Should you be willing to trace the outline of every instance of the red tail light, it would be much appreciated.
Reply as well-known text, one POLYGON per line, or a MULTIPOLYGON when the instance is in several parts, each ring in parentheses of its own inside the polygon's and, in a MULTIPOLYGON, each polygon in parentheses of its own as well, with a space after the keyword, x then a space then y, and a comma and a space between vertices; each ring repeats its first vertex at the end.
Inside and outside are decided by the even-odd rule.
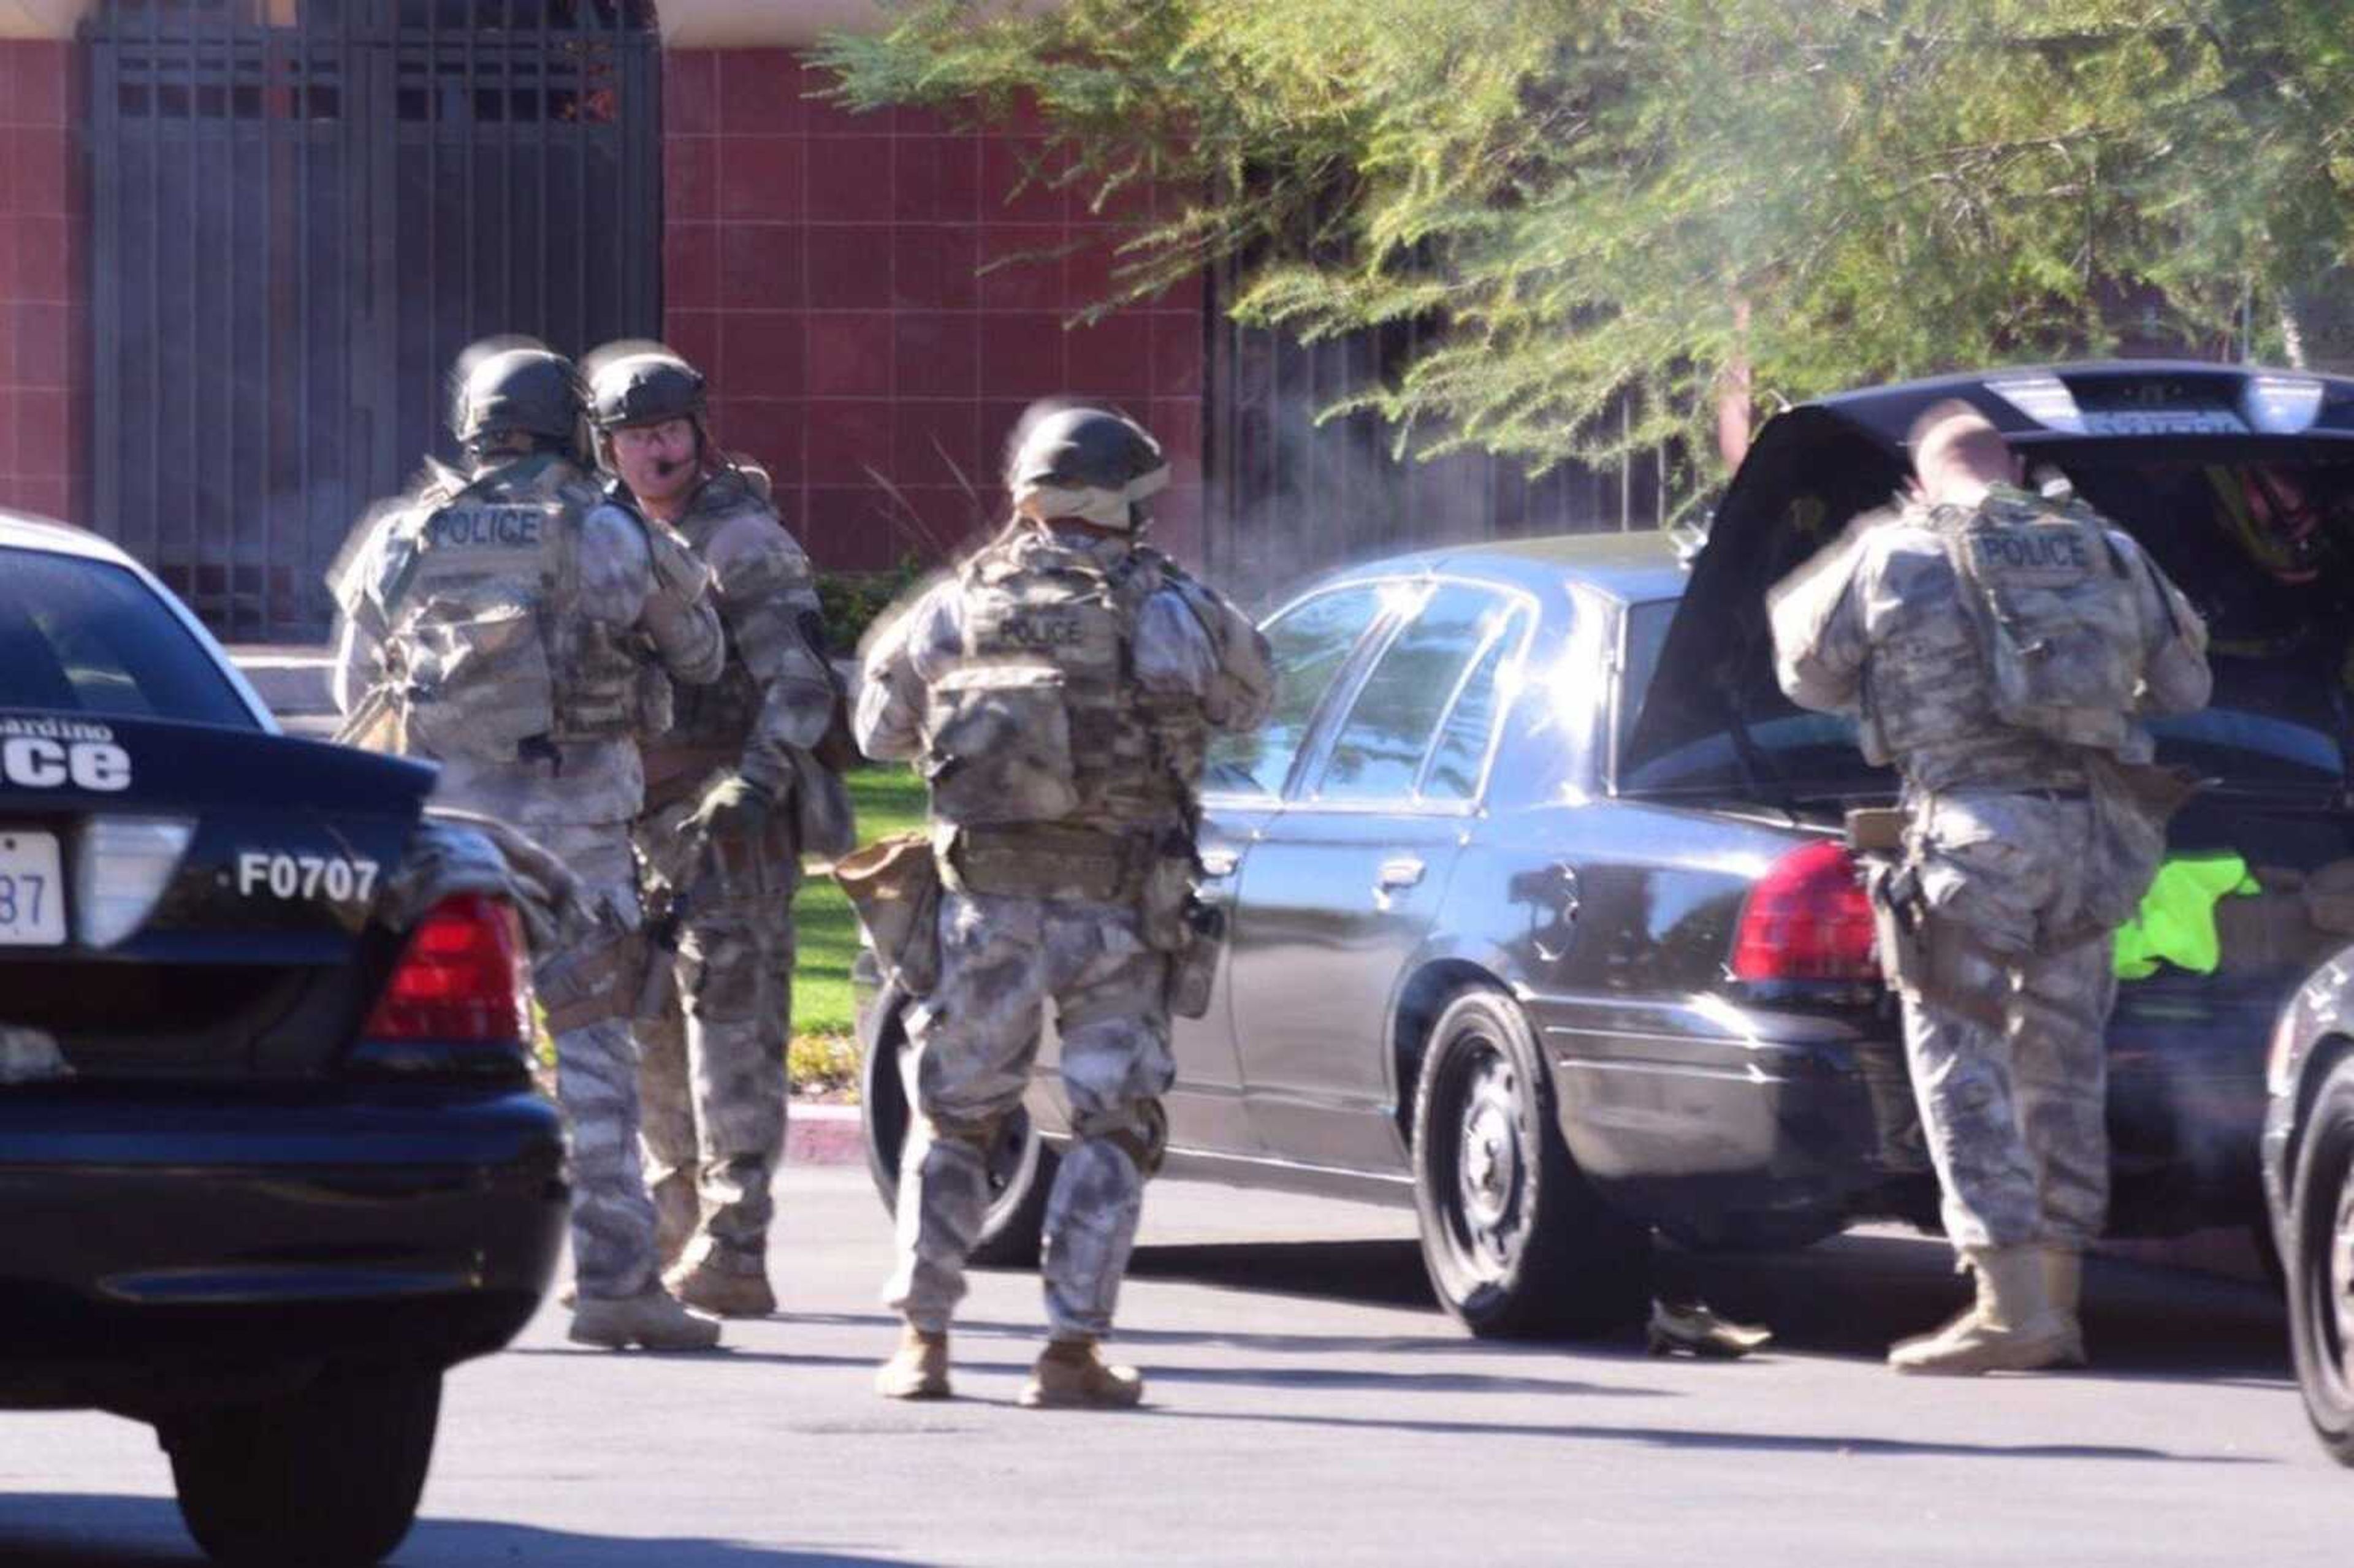
POLYGON ((1744 980, 1867 980, 1879 979, 1872 906, 1859 880, 1858 866, 1845 847, 1835 841, 1816 841, 1782 856, 1754 887, 1743 909, 1731 963, 1734 978, 1744 980))
POLYGON ((514 1044, 530 1039, 530 984, 526 947, 515 912, 502 902, 482 895, 458 895, 439 903, 415 928, 362 1034, 368 1041, 514 1044))

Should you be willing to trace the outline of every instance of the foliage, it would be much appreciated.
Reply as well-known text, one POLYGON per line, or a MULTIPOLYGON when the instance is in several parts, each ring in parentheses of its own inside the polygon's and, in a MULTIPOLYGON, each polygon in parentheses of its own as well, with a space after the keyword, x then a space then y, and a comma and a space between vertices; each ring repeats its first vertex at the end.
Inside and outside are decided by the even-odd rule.
POLYGON ((1240 267, 1235 317, 1314 337, 1414 319, 1430 326, 1422 353, 1368 398, 1415 450, 1482 447, 1543 466, 1675 442, 1705 470, 1720 403, 1746 397, 1758 409, 1847 386, 1962 366, 2112 352, 2125 337, 2296 358, 2312 302, 2346 263, 2354 171, 2354 34, 2346 0, 1074 0, 1041 10, 972 0, 919 0, 879 37, 831 38, 820 52, 852 107, 912 102, 988 118, 1034 111, 1049 140, 1035 177, 1071 183, 1108 211, 1140 180, 1186 196, 1132 224, 1119 297, 1146 295, 1216 260, 1240 267))
POLYGON ((790 1042, 787 1056, 788 1080, 794 1098, 855 1099, 859 1065, 857 1044, 853 1036, 845 1033, 799 1034, 790 1042))
MULTIPOLYGON (((849 971, 860 948, 856 920, 845 898, 827 876, 814 870, 805 880, 795 904, 797 948, 793 986, 793 1045, 788 1060, 797 1089, 804 1086, 806 1073, 812 1081, 843 1076, 825 1064, 851 1061, 850 1079, 854 1083, 855 1000, 849 971)), ((846 777, 862 843, 922 825, 925 810, 924 788, 915 774, 903 766, 876 766, 856 769, 846 777)))
POLYGON ((924 575, 924 567, 910 555, 886 572, 832 572, 818 574, 815 584, 821 604, 828 649, 838 657, 849 657, 877 617, 895 601, 911 590, 924 575))

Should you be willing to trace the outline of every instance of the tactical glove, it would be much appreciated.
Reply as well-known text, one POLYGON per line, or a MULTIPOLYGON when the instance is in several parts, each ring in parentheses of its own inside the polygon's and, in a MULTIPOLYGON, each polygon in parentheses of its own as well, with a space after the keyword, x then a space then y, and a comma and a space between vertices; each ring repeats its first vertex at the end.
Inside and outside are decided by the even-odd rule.
POLYGON ((774 803, 774 797, 766 788, 736 774, 719 781, 706 792, 685 825, 689 831, 705 837, 749 837, 762 831, 774 803))

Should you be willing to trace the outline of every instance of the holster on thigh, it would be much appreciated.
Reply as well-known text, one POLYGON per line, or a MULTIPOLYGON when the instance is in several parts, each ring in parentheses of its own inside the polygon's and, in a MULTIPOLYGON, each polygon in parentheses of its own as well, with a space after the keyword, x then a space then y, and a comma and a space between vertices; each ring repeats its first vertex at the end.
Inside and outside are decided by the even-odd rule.
POLYGON ((1924 1003, 1999 1033, 2008 1028, 2008 977, 2012 960, 1988 946, 1973 928, 1951 920, 1934 920, 1924 929, 1917 970, 1907 986, 1924 1003))

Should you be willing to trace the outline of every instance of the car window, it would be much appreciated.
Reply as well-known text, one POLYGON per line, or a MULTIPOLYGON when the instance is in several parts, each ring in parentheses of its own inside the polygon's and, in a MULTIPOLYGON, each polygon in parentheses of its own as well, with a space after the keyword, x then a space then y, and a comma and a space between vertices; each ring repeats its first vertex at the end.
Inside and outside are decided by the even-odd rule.
POLYGON ((1287 609, 1266 626, 1276 686, 1267 720, 1251 734, 1220 736, 1210 749, 1205 787, 1213 791, 1279 795, 1327 691, 1385 604, 1381 585, 1359 583, 1318 594, 1287 609))
POLYGON ((0 706, 127 716, 144 716, 253 728, 255 720, 207 650, 145 584, 131 572, 109 563, 21 549, 0 549, 0 706))
POLYGON ((1424 799, 1439 801, 1465 801, 1477 798, 1498 715, 1510 684, 1502 676, 1517 665, 1531 615, 1524 609, 1496 618, 1484 649, 1461 684, 1433 746, 1417 794, 1424 799))
POLYGON ((1624 625, 1623 667, 1617 694, 1617 738, 1619 755, 1624 755, 1645 695, 1659 667, 1659 657, 1679 601, 1668 599, 1632 605, 1627 611, 1624 625))
POLYGON ((1431 590, 1415 617, 1395 634, 1374 663, 1333 744, 1312 794, 1322 801, 1394 800, 1409 798, 1438 723, 1465 673, 1511 610, 1495 590, 1459 584, 1443 584, 1431 590))

